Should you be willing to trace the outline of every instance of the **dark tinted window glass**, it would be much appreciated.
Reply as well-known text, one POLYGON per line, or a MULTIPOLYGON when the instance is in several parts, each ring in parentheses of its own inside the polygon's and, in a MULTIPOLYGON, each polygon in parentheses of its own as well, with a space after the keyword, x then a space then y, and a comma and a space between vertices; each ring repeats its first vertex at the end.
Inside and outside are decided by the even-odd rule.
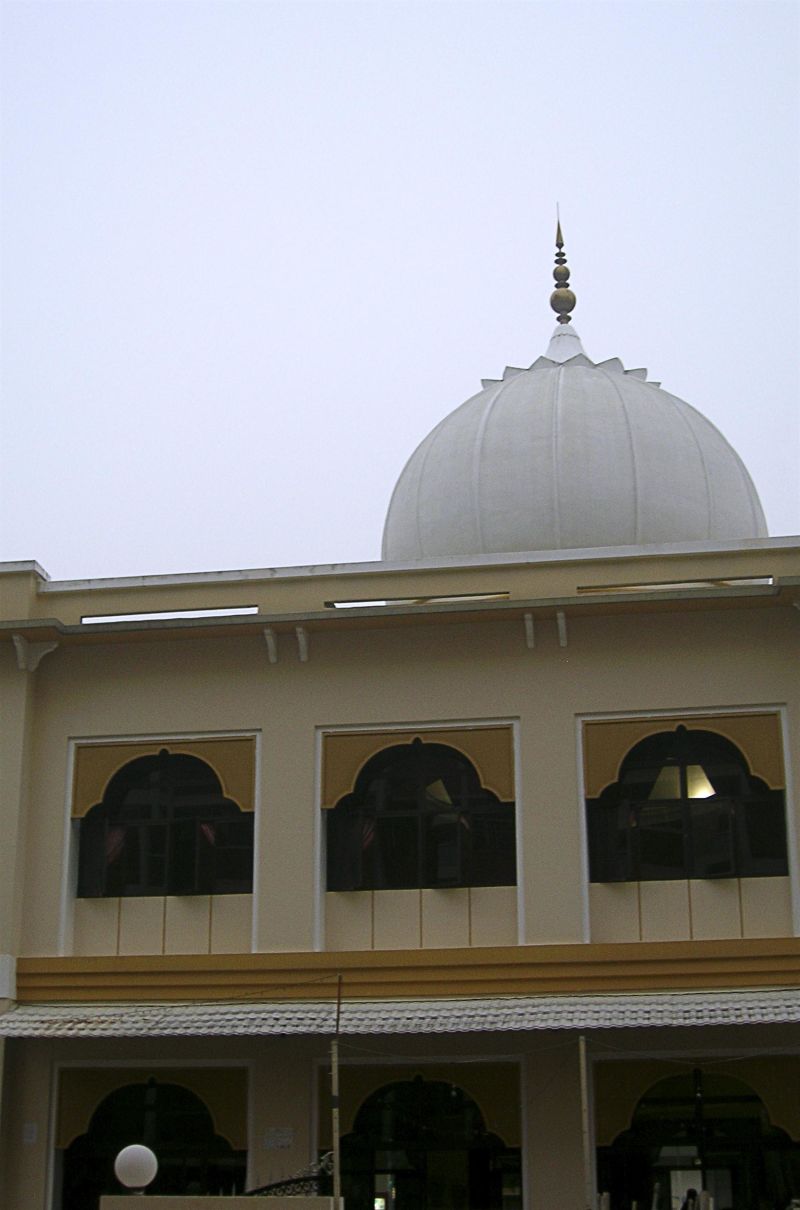
POLYGON ((619 779, 598 798, 587 802, 587 817, 592 882, 697 878, 714 878, 780 875, 787 874, 784 792, 772 790, 751 774, 744 756, 734 744, 716 733, 679 727, 674 731, 652 735, 635 746, 622 763, 619 779))
POLYGON ((475 769, 464 755, 449 747, 416 740, 410 744, 388 748, 367 762, 356 783, 355 791, 326 813, 327 843, 327 885, 329 890, 356 890, 402 888, 514 885, 516 876, 514 804, 498 802, 496 796, 482 786, 475 769))
POLYGON ((683 876, 685 869, 685 847, 683 810, 681 802, 657 801, 643 803, 638 809, 636 822, 640 876, 644 879, 669 879, 683 876))
POLYGON ((252 890, 253 818, 224 796, 212 768, 196 757, 170 753, 164 748, 158 756, 136 758, 112 777, 102 801, 80 823, 79 892, 80 897, 244 893, 252 890))

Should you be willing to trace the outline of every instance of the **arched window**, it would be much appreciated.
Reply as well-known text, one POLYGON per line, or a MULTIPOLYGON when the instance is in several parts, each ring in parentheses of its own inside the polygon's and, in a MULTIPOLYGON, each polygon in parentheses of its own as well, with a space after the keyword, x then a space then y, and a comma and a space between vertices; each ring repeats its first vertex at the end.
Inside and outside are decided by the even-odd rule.
POLYGON ((389 747, 367 761, 357 779, 353 793, 341 799, 337 806, 327 812, 327 888, 332 891, 376 889, 514 885, 516 877, 514 804, 501 802, 483 786, 469 759, 449 746, 415 740, 411 743, 389 747))
POLYGON ((217 1133, 210 1111, 197 1094, 178 1084, 151 1079, 126 1085, 107 1095, 94 1112, 87 1133, 77 1137, 64 1152, 61 1210, 96 1210, 102 1194, 119 1194, 123 1191, 113 1172, 114 1159, 122 1148, 132 1143, 142 1143, 154 1149, 159 1162, 158 1174, 147 1193, 163 1195, 232 1193, 245 1191, 246 1153, 234 1149, 227 1140, 217 1133))
POLYGON ((468 1093, 452 1083, 415 1077, 411 1080, 388 1084, 368 1097, 359 1110, 351 1133, 342 1139, 342 1174, 345 1205, 362 1210, 435 1210, 444 1207, 458 1207, 462 1210, 501 1210, 521 1206, 520 1152, 487 1130, 482 1113, 468 1093))
POLYGON ((211 767, 198 757, 161 750, 157 756, 143 756, 130 761, 111 778, 102 800, 80 822, 78 896, 91 897, 244 893, 252 891, 253 841, 253 817, 223 795, 219 780, 211 767))
POLYGON ((761 1207, 786 1207, 798 1187, 800 1176, 800 1144, 771 1123, 764 1104, 749 1085, 733 1076, 699 1069, 658 1080, 638 1102, 629 1129, 618 1136, 613 1145, 597 1149, 599 1189, 610 1192, 611 1205, 630 1206, 633 1202, 659 1210, 671 1210, 680 1204, 688 1189, 708 1191, 719 1210, 757 1210, 761 1207))
POLYGON ((787 871, 784 795, 750 773, 746 759, 735 744, 715 732, 677 727, 674 731, 653 734, 634 746, 622 762, 619 779, 587 804, 591 880, 596 882, 785 875, 787 871))

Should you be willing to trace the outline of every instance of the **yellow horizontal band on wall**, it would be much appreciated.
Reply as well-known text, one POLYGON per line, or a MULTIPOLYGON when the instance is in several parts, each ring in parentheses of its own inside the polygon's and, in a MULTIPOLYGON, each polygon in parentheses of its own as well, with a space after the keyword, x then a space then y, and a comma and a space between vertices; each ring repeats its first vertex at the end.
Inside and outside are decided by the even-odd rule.
POLYGON ((161 1084, 177 1084, 195 1093, 210 1111, 216 1133, 225 1138, 234 1150, 247 1150, 247 1072, 245 1068, 202 1067, 170 1068, 158 1066, 150 1068, 144 1059, 140 1067, 103 1067, 65 1068, 60 1072, 56 1137, 56 1147, 63 1150, 78 1137, 88 1131, 93 1113, 109 1094, 128 1085, 146 1083, 151 1077, 161 1084))
POLYGON ((483 786, 497 795, 502 802, 515 799, 512 727, 505 725, 483 727, 369 731, 327 733, 323 740, 323 807, 332 808, 345 795, 352 792, 359 773, 366 761, 385 748, 410 743, 417 737, 425 743, 443 744, 452 747, 467 757, 475 767, 483 786))
POLYGON ((595 1064, 594 1069, 595 1119, 596 1142, 598 1146, 610 1146, 618 1135, 629 1128, 639 1100, 660 1080, 686 1073, 697 1067, 740 1080, 763 1101, 771 1124, 785 1130, 791 1138, 800 1140, 800 1098, 796 1095, 800 1082, 800 1055, 783 1053, 725 1059, 717 1055, 711 1064, 705 1064, 694 1055, 682 1065, 674 1059, 660 1060, 646 1057, 595 1064))
POLYGON ((156 755, 164 748, 171 754, 183 754, 197 757, 210 765, 219 778, 224 796, 233 800, 244 811, 254 810, 255 782, 255 737, 223 737, 194 740, 123 741, 118 743, 80 744, 76 746, 72 804, 72 817, 80 818, 101 801, 109 781, 125 764, 139 757, 156 755))
POLYGON ((800 988, 800 937, 703 941, 605 943, 418 950, 283 953, 265 954, 19 958, 17 969, 17 996, 19 1003, 178 1002, 257 999, 267 1001, 330 1001, 336 998, 338 975, 342 976, 345 999, 421 999, 445 997, 634 992, 783 987, 800 988))
POLYGON ((674 731, 679 724, 690 730, 708 730, 726 737, 739 748, 748 762, 752 774, 762 779, 772 790, 785 788, 784 764, 779 715, 774 712, 763 712, 659 717, 622 720, 595 720, 584 723, 584 751, 586 796, 595 799, 609 785, 617 780, 622 761, 633 746, 646 737, 663 732, 674 731))
MULTIPOLYGON (((454 1085, 466 1092, 479 1107, 488 1131, 499 1136, 508 1147, 521 1146, 520 1095, 519 1064, 511 1062, 430 1063, 420 1060, 418 1064, 344 1064, 340 1071, 340 1118, 342 1135, 354 1129, 356 1115, 364 1102, 370 1095, 389 1084, 409 1081, 420 1075, 424 1081, 439 1081, 454 1085)), ((318 1143, 321 1150, 328 1150, 331 1146, 330 1073, 324 1066, 318 1075, 318 1143)))

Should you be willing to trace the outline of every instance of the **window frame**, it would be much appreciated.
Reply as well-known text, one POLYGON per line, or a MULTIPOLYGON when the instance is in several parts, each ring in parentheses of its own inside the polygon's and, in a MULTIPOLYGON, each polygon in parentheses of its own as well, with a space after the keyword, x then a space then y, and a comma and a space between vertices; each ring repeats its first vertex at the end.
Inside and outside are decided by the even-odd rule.
POLYGON ((107 783, 102 800, 78 820, 77 899, 252 894, 254 881, 254 812, 243 811, 234 800, 224 797, 218 777, 210 763, 197 756, 161 748, 158 754, 134 757, 119 769, 107 783), (225 880, 218 871, 228 856, 248 850, 249 869, 225 880), (194 772, 196 782, 202 771, 202 783, 181 794, 181 779, 175 761, 194 772), (133 765, 142 774, 155 768, 150 794, 134 776, 133 765), (149 876, 149 867, 160 858, 164 862, 160 875, 149 876), (191 852, 189 877, 181 866, 191 852), (126 868, 138 871, 138 877, 127 877, 126 868), (168 763, 172 762, 170 775, 162 785, 168 763), (204 836, 208 860, 203 868, 204 836), (237 831, 244 839, 234 843, 237 831), (155 838, 163 838, 163 845, 159 846, 155 838))
MULTIPOLYGON (((587 841, 588 875, 590 883, 607 883, 788 876, 789 872, 789 825, 786 814, 786 790, 773 788, 752 773, 746 753, 734 742, 718 732, 703 727, 704 715, 685 715, 682 721, 674 716, 663 719, 665 726, 631 745, 621 762, 617 781, 610 784, 596 798, 584 798, 587 841), (673 749, 681 752, 681 760, 661 757, 661 769, 671 763, 680 770, 680 795, 676 798, 623 794, 626 774, 647 769, 647 763, 637 766, 629 762, 639 748, 672 741, 673 749), (680 821, 681 861, 658 869, 643 856, 645 830, 641 825, 643 813, 660 811, 680 821), (708 771, 726 767, 729 778, 733 768, 742 785, 742 792, 693 797, 688 792, 687 767, 698 764, 708 771), (712 869, 707 849, 701 850, 702 804, 713 809, 706 814, 728 828, 728 858, 725 868, 712 869), (775 847, 775 852, 767 855, 755 853, 753 822, 761 822, 762 833, 775 847), (711 751, 701 760, 702 745, 711 740, 711 751), (721 761, 720 754, 727 748, 727 754, 721 761)), ((650 773, 655 769, 650 758, 650 773)))
POLYGON ((352 792, 342 797, 334 807, 322 809, 325 826, 325 888, 327 892, 442 889, 517 885, 517 831, 516 802, 501 802, 494 793, 482 786, 476 767, 466 754, 445 744, 400 735, 393 737, 361 766, 352 792), (408 803, 381 801, 393 770, 416 764, 416 783, 408 803), (499 837, 494 847, 495 868, 507 866, 499 879, 481 873, 481 858, 487 847, 475 843, 477 830, 483 831, 494 822, 500 824, 499 837), (386 869, 391 860, 392 832, 396 838, 403 822, 413 839, 405 857, 406 873, 386 869), (451 848, 453 874, 440 872, 451 848), (428 792, 438 783, 447 795, 437 800, 428 792), (461 783, 461 793, 453 797, 451 793, 456 774, 461 783), (450 838, 443 834, 449 828, 450 838))

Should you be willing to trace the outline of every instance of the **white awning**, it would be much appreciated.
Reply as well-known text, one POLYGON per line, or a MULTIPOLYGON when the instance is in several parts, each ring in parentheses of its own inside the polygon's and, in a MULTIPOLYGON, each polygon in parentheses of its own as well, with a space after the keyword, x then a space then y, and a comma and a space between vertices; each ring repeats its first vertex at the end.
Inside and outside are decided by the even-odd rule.
MULTIPOLYGON (((513 1031, 616 1029, 638 1027, 687 1027, 720 1025, 800 1023, 800 988, 747 991, 692 992, 453 999, 347 1001, 342 1004, 340 1030, 343 1035, 398 1034, 466 1034, 513 1031)), ((336 1005, 330 1002, 235 1002, 147 1004, 21 1004, 0 1014, 0 1037, 185 1037, 330 1035, 335 1031, 336 1005)))

